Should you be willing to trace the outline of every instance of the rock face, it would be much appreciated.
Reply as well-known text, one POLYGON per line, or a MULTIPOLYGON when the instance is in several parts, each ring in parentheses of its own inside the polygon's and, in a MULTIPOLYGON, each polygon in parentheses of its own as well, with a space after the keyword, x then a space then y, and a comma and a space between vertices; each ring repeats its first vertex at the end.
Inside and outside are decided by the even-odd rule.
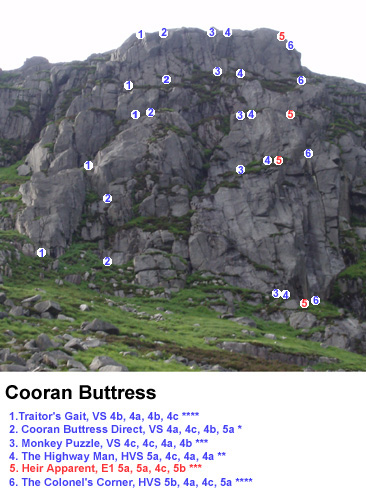
POLYGON ((184 29, 170 30, 166 41, 153 32, 140 41, 133 35, 117 50, 76 63, 52 64, 40 57, 29 59, 19 71, 2 72, 0 83, 0 166, 7 166, 25 156, 18 173, 29 180, 20 187, 24 209, 16 213, 15 228, 38 246, 44 246, 54 258, 63 254, 76 235, 83 240, 99 242, 101 259, 107 240, 114 266, 133 261, 135 284, 181 289, 190 273, 199 271, 208 272, 234 285, 268 293, 275 285, 289 289, 292 297, 329 296, 335 278, 349 263, 341 242, 342 227, 354 216, 364 221, 366 217, 366 153, 365 146, 366 86, 352 81, 318 75, 301 66, 300 54, 278 41, 274 30, 234 31, 229 39, 219 33, 212 40, 202 29, 184 29), (283 165, 264 166, 262 159, 267 155, 284 157, 283 165), (235 113, 256 109, 256 119, 236 120, 235 113), (94 168, 88 172, 82 169, 85 160, 93 160, 94 168), (237 164, 245 164, 246 172, 241 176, 235 173, 237 164), (299 73, 308 79, 304 87, 296 84, 299 73), (114 200, 108 206, 101 200, 107 192, 114 200), (285 117, 288 109, 295 109, 296 117, 290 120, 285 117), (167 73, 173 78, 170 84, 163 84, 162 77, 167 73), (134 83, 131 91, 124 89, 124 82, 129 79, 134 83), (223 68, 221 77, 212 75, 215 66, 223 68), (315 152, 311 159, 304 156, 304 150, 310 148, 315 152), (235 76, 240 67, 246 70, 244 79, 235 76), (140 110, 140 119, 131 119, 132 110, 140 110), (157 112, 152 119, 145 114, 149 107, 157 112))

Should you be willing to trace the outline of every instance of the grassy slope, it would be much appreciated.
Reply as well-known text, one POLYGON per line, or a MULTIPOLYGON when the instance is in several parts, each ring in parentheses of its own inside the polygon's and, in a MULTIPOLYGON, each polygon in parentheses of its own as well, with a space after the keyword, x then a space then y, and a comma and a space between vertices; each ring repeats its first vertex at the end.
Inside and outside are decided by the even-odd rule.
MULTIPOLYGON (((218 318, 218 314, 209 308, 207 298, 218 301, 215 292, 219 287, 202 282, 201 286, 188 288, 172 296, 171 300, 134 295, 131 299, 114 297, 110 278, 117 280, 118 288, 127 291, 138 288, 130 283, 122 283, 128 276, 127 270, 120 274, 116 265, 106 268, 92 251, 92 244, 76 244, 61 258, 59 272, 46 270, 51 260, 21 256, 20 260, 13 264, 13 278, 4 278, 3 291, 16 303, 43 290, 43 299, 55 300, 61 305, 62 313, 75 319, 73 323, 56 320, 50 320, 21 317, 0 320, 0 330, 12 329, 20 340, 35 337, 43 331, 52 336, 71 331, 74 336, 84 337, 82 333, 76 331, 83 321, 99 318, 115 324, 120 330, 121 336, 109 336, 107 344, 99 348, 77 353, 74 357, 88 366, 95 355, 108 355, 125 365, 132 371, 165 370, 188 370, 183 364, 163 362, 173 353, 201 363, 219 364, 238 370, 294 370, 298 368, 272 362, 265 362, 242 355, 236 355, 219 349, 216 345, 221 341, 249 341, 266 344, 279 351, 312 355, 321 355, 338 358, 340 362, 336 364, 324 364, 313 367, 317 370, 333 369, 366 370, 366 357, 334 348, 323 349, 319 343, 301 340, 296 337, 300 332, 285 324, 279 324, 253 317, 257 324, 255 337, 243 336, 241 329, 250 327, 227 320, 218 318), (103 290, 104 294, 88 288, 88 283, 84 281, 78 286, 65 282, 63 286, 58 286, 54 281, 68 273, 84 273, 87 269, 90 273, 93 268, 97 269, 93 282, 103 290), (163 313, 164 320, 158 322, 123 311, 117 307, 123 303, 150 314, 163 313), (146 353, 160 348, 164 358, 157 359, 144 357, 146 353), (130 356, 122 357, 120 352, 136 349, 139 357, 130 356), (86 302, 91 308, 91 312, 81 312, 78 306, 86 302), (279 339, 275 342, 264 337, 264 333, 274 333, 279 339), (216 337, 216 342, 206 344, 204 337, 216 337), (115 302, 116 306, 107 306, 106 297, 115 302), (158 311, 157 306, 173 312, 168 314, 158 311), (132 333, 143 334, 144 338, 139 338, 132 333), (162 341, 164 345, 157 345, 153 341, 162 341), (44 274, 44 279, 39 278, 40 273, 44 274), (79 257, 85 251, 84 259, 79 257), (52 330, 55 325, 58 330, 52 330)), ((338 315, 337 309, 328 303, 321 303, 320 307, 312 307, 311 311, 320 318, 330 320, 338 315)), ((253 316, 262 306, 253 307, 247 303, 245 295, 249 292, 239 290, 243 296, 235 316, 253 316)), ((268 311, 275 311, 280 305, 277 301, 268 305, 268 311)), ((0 336, 0 347, 6 347, 6 340, 0 336)), ((2 245, 12 246, 2 236, 2 245)), ((325 326, 315 329, 322 331, 325 326)))

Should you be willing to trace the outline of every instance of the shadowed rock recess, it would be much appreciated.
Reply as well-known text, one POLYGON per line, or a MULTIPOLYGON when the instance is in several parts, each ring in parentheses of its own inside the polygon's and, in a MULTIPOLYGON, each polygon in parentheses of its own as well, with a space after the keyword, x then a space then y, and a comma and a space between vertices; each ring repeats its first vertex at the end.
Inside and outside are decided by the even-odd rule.
MULTIPOLYGON (((166 40, 153 32, 140 41, 134 34, 116 50, 91 56, 85 61, 52 64, 42 57, 29 58, 19 70, 0 72, 0 262, 4 294, 0 315, 3 340, 11 338, 14 349, 7 343, 0 355, 3 370, 88 369, 94 358, 92 370, 118 371, 143 369, 141 354, 158 369, 175 363, 180 371, 187 367, 208 370, 255 370, 271 363, 324 369, 324 364, 341 363, 337 368, 366 369, 365 287, 366 271, 366 86, 350 80, 316 74, 301 66, 300 53, 286 48, 273 30, 236 31, 227 39, 219 30, 213 39, 198 28, 171 29, 166 40), (222 329, 200 336, 203 347, 187 339, 187 348, 166 330, 164 338, 132 336, 130 330, 139 325, 124 322, 113 310, 133 298, 147 304, 170 301, 185 314, 195 304, 195 295, 207 312, 206 319, 221 316, 222 329), (51 325, 38 331, 49 332, 51 352, 37 345, 37 318, 46 323, 56 319, 67 337, 56 339, 51 325), (128 367, 107 355, 109 345, 122 342, 135 350, 145 341, 137 356, 128 354, 128 367), (257 331, 241 332, 239 341, 230 337, 244 315, 252 318, 257 331), (301 311, 298 300, 318 295, 322 304, 301 311), (290 301, 274 300, 270 294, 275 287, 291 291, 290 301), (106 348, 92 356, 82 333, 106 348), (236 111, 256 110, 256 119, 236 120, 236 111), (283 165, 263 165, 263 156, 283 156, 283 165), (78 288, 74 301, 62 303, 70 289, 78 288), (90 301, 102 298, 109 315, 90 301), (35 256, 39 246, 48 250, 44 260, 35 256), (91 159, 94 168, 86 172, 82 163, 91 159), (103 267, 103 257, 112 257, 112 267, 103 267), (235 173, 237 164, 247 167, 244 175, 235 173), (108 206, 102 199, 107 192, 114 198, 108 206), (296 83, 299 74, 307 78, 304 87, 296 83), (285 118, 289 108, 297 113, 293 120, 285 118), (213 67, 222 67, 222 76, 213 76, 213 67), (132 91, 124 89, 125 80, 134 82, 132 91), (93 311, 91 324, 80 316, 93 311), (238 68, 245 69, 245 78, 235 77, 238 68), (327 348, 343 355, 323 356, 327 348), (305 159, 304 150, 313 149, 313 158, 305 159), (162 75, 171 75, 171 84, 163 84, 162 75), (145 115, 148 108, 156 109, 154 118, 145 115), (140 111, 140 119, 131 119, 132 110, 140 111), (40 285, 45 294, 34 300, 40 285), (77 363, 67 356, 79 352, 77 363), (248 359, 258 361, 257 365, 243 364, 248 359), (77 323, 71 331, 65 328, 73 321, 77 323), (72 338, 78 340, 71 346, 65 346, 72 338), (97 331, 105 341, 94 339, 97 331), (304 321, 299 311, 309 313, 304 321)), ((157 324, 149 307, 123 314, 157 324)))

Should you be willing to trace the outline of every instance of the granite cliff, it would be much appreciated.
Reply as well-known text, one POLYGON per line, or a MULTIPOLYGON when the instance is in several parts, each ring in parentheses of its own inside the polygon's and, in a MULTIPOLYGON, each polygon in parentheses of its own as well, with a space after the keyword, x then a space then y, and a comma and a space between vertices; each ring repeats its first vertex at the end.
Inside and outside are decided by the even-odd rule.
MULTIPOLYGON (((249 31, 234 30, 228 39, 220 31, 213 39, 197 28, 170 29, 167 40, 152 32, 140 41, 134 33, 120 48, 103 54, 92 54, 86 61, 51 64, 42 57, 29 58, 19 70, 0 72, 0 170, 16 173, 17 180, 3 179, 1 230, 20 232, 19 251, 31 256, 42 245, 54 260, 62 256, 74 242, 90 242, 99 258, 112 257, 114 269, 130 264, 133 284, 150 288, 162 287, 175 291, 184 288, 192 275, 215 278, 233 286, 269 295, 274 287, 287 288, 295 299, 316 295, 344 305, 361 318, 366 317, 363 291, 364 245, 366 238, 366 85, 345 79, 321 75, 301 66, 300 54, 277 40, 277 33, 268 29, 249 31), (236 120, 236 111, 255 109, 256 119, 236 120), (283 156, 283 165, 263 165, 263 156, 283 156), (239 163, 247 168, 242 177, 234 171, 239 163), (114 199, 109 206, 101 200, 107 192, 114 199), (95 164, 89 172, 82 165, 88 159, 95 164), (285 118, 289 108, 297 113, 293 120, 285 118), (213 76, 213 67, 221 66, 222 76, 213 76), (149 107, 156 110, 153 119, 144 114, 149 107), (235 77, 238 68, 245 69, 245 78, 235 77), (171 84, 163 84, 162 75, 171 75, 171 84), (306 85, 299 86, 297 76, 306 76, 306 85), (140 119, 131 119, 132 110, 140 110, 140 119), (304 157, 304 149, 313 149, 313 158, 304 157), (127 91, 124 82, 133 81, 133 90, 127 91)), ((2 250, 3 275, 8 275, 8 253, 2 250)))

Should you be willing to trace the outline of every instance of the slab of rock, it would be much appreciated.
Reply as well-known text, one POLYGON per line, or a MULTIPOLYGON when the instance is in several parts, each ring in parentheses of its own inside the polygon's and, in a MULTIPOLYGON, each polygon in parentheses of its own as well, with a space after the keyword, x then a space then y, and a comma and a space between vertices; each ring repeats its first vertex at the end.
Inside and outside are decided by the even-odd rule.
POLYGON ((47 349, 55 346, 54 342, 53 342, 47 334, 43 333, 36 338, 35 343, 34 343, 37 348, 42 351, 46 351, 47 349))
POLYGON ((66 275, 64 279, 66 280, 64 281, 70 282, 70 283, 79 285, 81 283, 82 279, 81 275, 79 274, 74 274, 70 275, 66 275))
POLYGON ((269 319, 277 323, 286 323, 286 319, 284 314, 280 311, 276 311, 278 312, 271 313, 269 316, 269 319))
POLYGON ((326 345, 333 346, 355 352, 365 354, 366 352, 366 324, 360 324, 358 320, 353 318, 348 318, 343 320, 337 321, 332 325, 327 326, 325 329, 323 343, 326 345))
POLYGON ((245 325, 256 328, 257 326, 256 322, 250 318, 248 317, 234 317, 229 319, 235 322, 237 322, 240 324, 245 325))
POLYGON ((60 320, 72 322, 76 321, 75 320, 74 318, 66 316, 62 314, 58 314, 57 319, 60 320))
POLYGON ((275 360, 286 363, 296 365, 301 367, 318 363, 317 358, 303 355, 280 352, 274 350, 267 346, 259 345, 246 342, 224 342, 217 345, 221 348, 228 351, 236 353, 242 353, 260 358, 266 360, 275 360))
POLYGON ((26 176, 30 174, 31 170, 31 169, 28 165, 24 163, 25 164, 20 165, 17 169, 18 175, 21 176, 26 176))
POLYGON ((26 315, 26 312, 22 306, 13 306, 9 312, 9 316, 10 315, 18 317, 21 316, 26 315))
POLYGON ((29 370, 30 369, 26 366, 24 366, 13 364, 2 364, 4 365, 0 365, 0 370, 4 372, 12 372, 16 371, 21 372, 28 372, 29 370))
POLYGON ((101 367, 99 370, 99 372, 123 372, 128 371, 127 367, 120 365, 108 365, 101 367))
POLYGON ((59 304, 55 302, 48 300, 44 301, 42 301, 38 303, 34 306, 34 308, 38 313, 42 314, 47 312, 54 316, 56 316, 61 312, 61 308, 59 304))
POLYGON ((87 324, 84 328, 85 331, 89 331, 94 332, 101 331, 105 332, 109 334, 118 335, 119 333, 119 329, 115 326, 112 324, 98 319, 94 319, 91 323, 87 324))
POLYGON ((0 361, 5 362, 12 362, 13 364, 22 365, 22 366, 26 365, 26 363, 24 359, 17 354, 12 352, 9 348, 5 348, 5 349, 0 350, 0 361))
POLYGON ((286 299, 282 306, 283 307, 288 310, 295 310, 299 308, 299 303, 294 300, 290 299, 287 300, 286 299))
POLYGON ((95 348, 100 346, 104 343, 98 339, 87 338, 87 339, 82 342, 82 345, 84 349, 95 348))
POLYGON ((121 364, 116 361, 110 357, 106 356, 95 356, 89 367, 90 371, 96 371, 100 369, 102 367, 109 366, 113 366, 120 367, 124 368, 124 371, 128 371, 128 368, 121 364))
POLYGON ((52 368, 57 368, 58 366, 58 360, 54 357, 53 356, 48 354, 44 354, 43 356, 42 363, 52 368))
POLYGON ((83 345, 82 344, 82 340, 78 338, 72 338, 72 339, 65 343, 64 348, 66 349, 83 350, 85 349, 83 345))
POLYGON ((71 359, 70 358, 67 362, 66 366, 70 369, 71 368, 80 371, 87 371, 87 369, 81 362, 71 359))
POLYGON ((122 290, 116 290, 115 292, 114 290, 114 295, 118 297, 123 298, 125 297, 125 292, 122 290))
POLYGON ((81 311, 89 311, 90 309, 88 305, 86 304, 81 304, 79 307, 81 311))
POLYGON ((27 307, 28 307, 35 303, 41 299, 41 295, 36 295, 22 300, 21 302, 22 306, 27 307))
POLYGON ((5 302, 7 298, 5 293, 4 292, 0 292, 0 304, 4 304, 4 302, 5 302))
POLYGON ((46 319, 52 319, 53 317, 54 316, 50 313, 48 312, 44 312, 40 314, 40 317, 46 319))
POLYGON ((295 312, 290 315, 290 317, 289 322, 291 327, 295 329, 305 328, 309 329, 315 326, 317 321, 316 317, 312 314, 308 312, 306 310, 302 312, 295 312))

